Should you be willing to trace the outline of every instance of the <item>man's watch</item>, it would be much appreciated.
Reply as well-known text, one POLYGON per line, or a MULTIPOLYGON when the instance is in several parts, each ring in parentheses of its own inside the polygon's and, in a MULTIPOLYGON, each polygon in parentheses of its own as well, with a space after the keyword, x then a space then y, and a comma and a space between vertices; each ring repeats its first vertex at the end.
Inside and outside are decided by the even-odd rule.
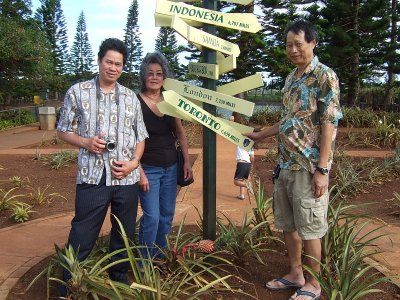
POLYGON ((317 171, 324 175, 328 175, 329 171, 328 168, 325 168, 317 166, 316 169, 317 171))

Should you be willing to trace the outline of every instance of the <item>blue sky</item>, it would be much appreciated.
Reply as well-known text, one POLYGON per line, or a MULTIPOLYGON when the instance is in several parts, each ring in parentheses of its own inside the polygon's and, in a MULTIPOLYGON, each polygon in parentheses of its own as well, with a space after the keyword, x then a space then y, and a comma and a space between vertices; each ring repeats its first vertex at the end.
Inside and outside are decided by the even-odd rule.
MULTIPOLYGON (((115 37, 123 40, 124 32, 126 25, 128 10, 132 0, 61 0, 61 5, 66 21, 68 30, 69 46, 73 43, 78 18, 81 11, 83 10, 85 16, 89 41, 92 47, 93 54, 97 56, 98 49, 101 41, 109 37, 115 37)), ((156 0, 139 0, 139 29, 141 33, 141 38, 143 45, 143 53, 154 51, 155 40, 157 36, 159 28, 155 27, 154 22, 154 15, 156 0)), ((32 0, 32 9, 34 13, 40 5, 40 0, 32 0)))

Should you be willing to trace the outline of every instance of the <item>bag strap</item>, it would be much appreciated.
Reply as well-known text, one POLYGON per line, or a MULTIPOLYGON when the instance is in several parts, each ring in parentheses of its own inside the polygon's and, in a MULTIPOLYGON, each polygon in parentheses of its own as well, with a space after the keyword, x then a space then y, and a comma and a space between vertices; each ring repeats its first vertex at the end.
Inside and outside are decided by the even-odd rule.
POLYGON ((176 132, 175 132, 171 130, 171 133, 175 139, 175 144, 176 148, 180 147, 179 139, 177 137, 176 132))

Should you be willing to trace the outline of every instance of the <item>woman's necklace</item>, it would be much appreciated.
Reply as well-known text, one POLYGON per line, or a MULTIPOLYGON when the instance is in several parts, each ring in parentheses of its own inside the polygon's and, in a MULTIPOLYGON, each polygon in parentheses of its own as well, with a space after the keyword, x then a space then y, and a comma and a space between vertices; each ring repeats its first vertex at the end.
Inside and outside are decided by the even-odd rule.
POLYGON ((150 102, 154 105, 156 105, 160 102, 162 101, 162 96, 160 95, 154 97, 150 97, 150 96, 143 93, 143 94, 147 99, 150 102))

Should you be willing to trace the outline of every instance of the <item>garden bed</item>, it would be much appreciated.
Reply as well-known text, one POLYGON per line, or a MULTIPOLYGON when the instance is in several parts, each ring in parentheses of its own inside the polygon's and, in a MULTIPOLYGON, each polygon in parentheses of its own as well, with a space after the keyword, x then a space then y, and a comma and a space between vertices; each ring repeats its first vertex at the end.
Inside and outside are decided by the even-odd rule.
MULTIPOLYGON (((18 176, 22 181, 29 177, 29 184, 23 185, 18 193, 30 193, 29 186, 34 187, 48 188, 48 193, 57 193, 66 198, 56 197, 40 205, 31 201, 34 212, 31 219, 39 218, 60 213, 73 211, 74 207, 76 168, 76 162, 72 162, 69 167, 53 170, 41 160, 34 160, 34 155, 0 155, 1 179, 0 188, 5 189, 12 188, 15 183, 8 179, 18 176)), ((288 299, 292 292, 288 291, 274 292, 267 291, 264 287, 265 282, 271 279, 282 275, 289 268, 285 250, 281 244, 273 245, 275 251, 263 254, 263 259, 268 263, 264 266, 254 259, 250 259, 238 272, 247 283, 236 281, 231 282, 232 286, 240 288, 260 299, 288 299)), ((372 203, 359 209, 358 213, 367 213, 390 224, 400 226, 400 216, 395 213, 398 209, 394 201, 391 201, 395 192, 399 192, 400 178, 396 176, 389 181, 371 184, 364 188, 363 193, 350 197, 346 197, 346 203, 372 203)), ((7 299, 12 300, 21 299, 40 300, 45 299, 45 279, 41 280, 29 292, 25 293, 26 287, 36 275, 40 271, 48 264, 48 258, 35 266, 24 275, 15 286, 7 299)), ((267 198, 271 196, 273 187, 271 179, 271 174, 276 162, 272 160, 267 160, 262 156, 257 156, 254 171, 254 175, 260 178, 266 189, 267 198)), ((386 293, 369 295, 361 299, 385 299, 392 300, 400 298, 399 288, 390 284, 380 284, 378 288, 383 289, 386 293)), ((338 146, 344 146, 347 150, 354 149, 362 150, 371 148, 346 145, 347 132, 338 135, 338 146)), ((7 212, 1 211, 0 216, 0 229, 15 224, 7 212)), ((189 132, 190 145, 202 146, 201 135, 193 130, 189 132)), ((219 299, 249 299, 251 298, 240 295, 223 294, 219 299)), ((59 148, 60 144, 48 142, 44 145, 30 145, 33 149, 44 146, 48 148, 59 148)), ((262 148, 276 148, 276 142, 271 139, 261 144, 262 148)), ((197 229, 191 226, 185 226, 183 230, 191 232, 197 229)), ((21 197, 20 201, 30 201, 21 197)), ((233 268, 232 273, 237 272, 233 268)))
MULTIPOLYGON (((231 267, 227 268, 227 273, 234 275, 240 276, 241 280, 233 278, 227 282, 234 288, 242 290, 245 293, 252 295, 252 297, 237 293, 219 293, 216 298, 205 296, 200 299, 244 299, 287 300, 294 291, 289 290, 283 291, 270 291, 264 288, 265 283, 273 278, 277 278, 289 270, 288 260, 285 248, 282 244, 271 243, 270 248, 274 250, 260 255, 266 263, 265 265, 260 264, 257 260, 253 259, 246 260, 245 264, 239 268, 231 267)), ((45 268, 49 262, 49 258, 47 258, 28 271, 16 284, 9 295, 5 300, 42 300, 46 298, 46 281, 45 276, 40 280, 26 293, 26 288, 37 274, 45 268)), ((362 300, 395 300, 400 298, 400 290, 397 286, 387 283, 383 283, 376 286, 384 292, 364 296, 362 300)), ((197 226, 189 225, 184 227, 183 232, 199 233, 197 226)), ((59 290, 57 285, 53 283, 51 294, 53 298, 59 294, 59 290)), ((369 276, 377 271, 372 269, 365 276, 369 276)), ((321 300, 329 300, 327 297, 323 296, 321 300)), ((175 226, 173 233, 177 231, 175 226)), ((283 238, 279 233, 278 237, 283 238)))

